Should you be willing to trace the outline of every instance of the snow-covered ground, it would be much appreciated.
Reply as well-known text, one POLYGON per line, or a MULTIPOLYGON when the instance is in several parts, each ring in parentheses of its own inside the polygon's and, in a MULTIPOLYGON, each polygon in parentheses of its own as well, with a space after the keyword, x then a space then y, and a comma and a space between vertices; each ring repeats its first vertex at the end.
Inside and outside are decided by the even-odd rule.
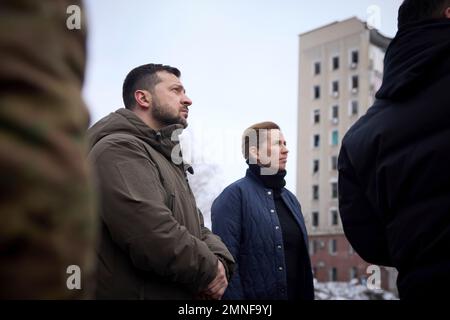
POLYGON ((398 300, 397 296, 390 292, 382 290, 374 290, 368 289, 366 285, 359 284, 357 280, 353 280, 352 282, 331 282, 321 283, 314 280, 315 290, 315 299, 318 300, 398 300))

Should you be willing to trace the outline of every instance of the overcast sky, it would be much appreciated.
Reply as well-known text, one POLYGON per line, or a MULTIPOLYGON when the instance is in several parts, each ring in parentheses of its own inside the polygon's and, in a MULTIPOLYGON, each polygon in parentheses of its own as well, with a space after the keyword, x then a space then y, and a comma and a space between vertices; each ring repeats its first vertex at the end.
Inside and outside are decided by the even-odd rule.
POLYGON ((240 136, 244 129, 257 122, 268 120, 276 121, 282 128, 290 150, 288 165, 287 187, 295 193, 297 123, 298 67, 298 35, 318 27, 355 16, 367 21, 368 12, 373 12, 372 5, 379 9, 380 15, 373 19, 383 34, 392 37, 396 34, 397 11, 402 0, 324 0, 316 1, 296 0, 183 0, 85 0, 89 30, 87 73, 84 94, 94 122, 122 106, 121 91, 123 79, 132 68, 146 63, 163 63, 179 68, 189 97, 193 100, 189 116, 189 127, 185 135, 185 143, 189 143, 196 156, 193 160, 218 164, 222 172, 223 183, 228 184, 243 176, 246 166, 240 155, 240 136))

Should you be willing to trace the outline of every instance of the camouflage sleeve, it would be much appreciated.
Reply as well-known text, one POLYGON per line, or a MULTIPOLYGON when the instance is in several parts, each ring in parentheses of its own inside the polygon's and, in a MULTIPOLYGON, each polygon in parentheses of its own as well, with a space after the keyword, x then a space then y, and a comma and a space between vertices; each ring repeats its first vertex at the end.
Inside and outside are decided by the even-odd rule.
POLYGON ((73 4, 80 6, 80 1, 72 0, 1 0, 0 5, 0 230, 0 299, 65 299, 86 297, 93 268, 93 248, 95 237, 95 218, 88 179, 88 172, 85 160, 85 133, 88 123, 88 113, 81 97, 85 58, 85 29, 83 23, 80 30, 69 30, 66 25, 68 7, 73 4), (76 290, 78 285, 75 277, 71 283, 75 290, 69 290, 67 286, 68 275, 67 268, 71 265, 79 266, 81 273, 81 290, 76 290))

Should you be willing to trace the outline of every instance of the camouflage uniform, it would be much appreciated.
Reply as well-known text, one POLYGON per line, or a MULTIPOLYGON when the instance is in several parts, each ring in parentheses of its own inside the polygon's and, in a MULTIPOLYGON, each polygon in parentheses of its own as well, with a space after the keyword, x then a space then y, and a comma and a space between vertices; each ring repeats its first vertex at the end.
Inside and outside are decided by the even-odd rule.
POLYGON ((65 299, 86 297, 89 279, 93 268, 93 248, 95 237, 95 219, 88 179, 88 172, 85 160, 85 131, 88 125, 88 113, 81 96, 85 59, 85 29, 83 24, 81 30, 70 30, 66 27, 67 7, 72 4, 80 5, 80 1, 70 0, 0 0, 0 298, 65 299), (82 290, 69 290, 65 283, 69 276, 66 272, 68 265, 78 265, 81 269, 82 290))

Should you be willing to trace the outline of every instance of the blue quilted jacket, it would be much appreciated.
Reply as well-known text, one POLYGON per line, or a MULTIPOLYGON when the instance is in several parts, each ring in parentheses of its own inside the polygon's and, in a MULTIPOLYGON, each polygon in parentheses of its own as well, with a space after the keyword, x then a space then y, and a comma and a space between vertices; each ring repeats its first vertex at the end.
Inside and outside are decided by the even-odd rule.
MULTIPOLYGON (((286 267, 283 246, 283 240, 279 220, 275 208, 272 190, 265 187, 259 179, 253 172, 247 170, 246 176, 227 187, 214 202, 211 209, 212 227, 213 232, 221 237, 236 260, 236 269, 223 298, 231 300, 283 300, 287 299, 286 267)), ((308 248, 307 234, 304 221, 299 202, 291 192, 283 188, 281 194, 283 200, 293 214, 303 233, 306 248, 308 248)), ((309 257, 307 264, 310 266, 309 257)))

